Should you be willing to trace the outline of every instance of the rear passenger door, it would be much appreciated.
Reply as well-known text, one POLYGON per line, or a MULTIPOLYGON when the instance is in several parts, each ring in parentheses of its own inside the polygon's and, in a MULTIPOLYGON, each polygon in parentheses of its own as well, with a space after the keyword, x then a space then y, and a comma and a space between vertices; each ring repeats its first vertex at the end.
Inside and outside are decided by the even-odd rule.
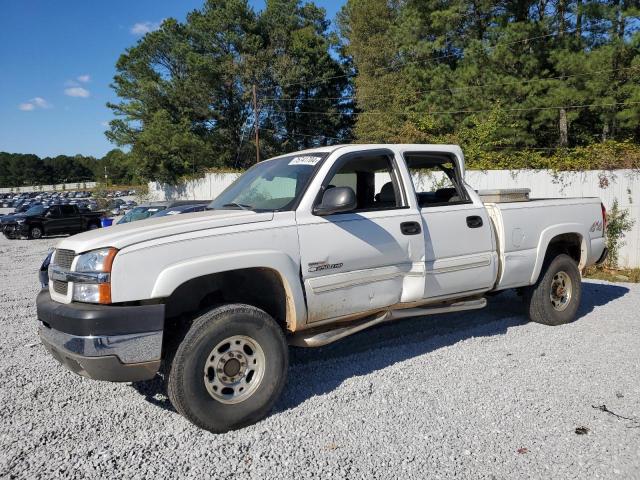
POLYGON ((370 313, 408 299, 402 297, 408 283, 413 281, 421 285, 415 290, 420 298, 422 294, 422 276, 414 271, 414 266, 419 269, 424 249, 421 231, 407 231, 406 226, 412 224, 419 228, 420 216, 415 208, 410 208, 394 154, 389 149, 348 153, 337 159, 324 178, 313 204, 319 205, 323 192, 331 188, 347 186, 353 189, 357 198, 357 207, 354 211, 324 216, 315 215, 312 208, 296 211, 301 258, 301 271, 307 297, 308 321, 312 322, 370 313))
POLYGON ((477 195, 467 190, 456 160, 447 153, 423 151, 405 151, 403 155, 415 187, 424 232, 426 273, 424 298, 448 297, 489 290, 497 279, 497 256, 491 222, 484 206, 477 195))

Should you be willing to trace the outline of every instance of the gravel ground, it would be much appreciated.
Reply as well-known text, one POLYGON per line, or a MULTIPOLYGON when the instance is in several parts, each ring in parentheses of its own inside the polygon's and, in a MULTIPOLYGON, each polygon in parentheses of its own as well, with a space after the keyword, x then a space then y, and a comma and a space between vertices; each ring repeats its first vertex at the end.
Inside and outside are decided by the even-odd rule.
POLYGON ((112 384, 87 380, 68 372, 49 357, 37 340, 34 302, 38 289, 35 273, 48 248, 58 240, 10 241, 0 237, 0 406, 0 478, 165 478, 299 478, 316 476, 339 478, 640 478, 640 285, 585 282, 579 321, 555 328, 525 322, 519 299, 510 293, 493 298, 485 310, 403 321, 374 328, 323 349, 293 351, 288 383, 281 399, 268 419, 239 431, 217 436, 195 428, 174 411, 163 394, 160 380, 137 384, 112 384), (602 406, 625 419, 594 407, 602 406), (582 426, 587 434, 575 433, 582 426))

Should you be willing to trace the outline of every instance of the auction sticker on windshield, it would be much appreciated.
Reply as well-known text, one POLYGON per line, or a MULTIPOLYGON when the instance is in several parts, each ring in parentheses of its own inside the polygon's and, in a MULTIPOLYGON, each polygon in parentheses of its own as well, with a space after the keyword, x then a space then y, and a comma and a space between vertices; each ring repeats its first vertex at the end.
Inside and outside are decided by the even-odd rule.
POLYGON ((313 156, 297 156, 292 159, 289 163, 289 165, 309 165, 313 166, 317 164, 322 158, 323 157, 313 156))

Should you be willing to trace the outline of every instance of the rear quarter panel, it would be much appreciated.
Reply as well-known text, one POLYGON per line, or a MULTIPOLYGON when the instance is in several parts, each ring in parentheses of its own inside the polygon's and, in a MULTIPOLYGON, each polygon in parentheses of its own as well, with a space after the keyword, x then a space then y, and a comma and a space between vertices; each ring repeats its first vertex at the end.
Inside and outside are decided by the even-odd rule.
POLYGON ((527 202, 499 203, 486 205, 496 228, 501 265, 496 289, 502 289, 530 285, 536 282, 541 270, 548 245, 556 236, 568 233, 577 233, 581 240, 581 249, 580 268, 593 264, 603 252, 604 246, 600 200, 596 198, 581 198, 579 199, 560 199, 534 200, 527 202))

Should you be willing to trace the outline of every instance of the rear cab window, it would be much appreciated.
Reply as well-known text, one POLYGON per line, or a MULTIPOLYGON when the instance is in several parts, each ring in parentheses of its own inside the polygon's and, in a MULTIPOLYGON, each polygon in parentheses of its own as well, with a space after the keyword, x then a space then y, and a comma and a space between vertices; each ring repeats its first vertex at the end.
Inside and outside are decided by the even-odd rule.
POLYGON ((472 203, 463 185, 463 180, 455 162, 446 154, 431 152, 406 152, 404 158, 416 192, 417 202, 420 208, 425 208, 472 203))

